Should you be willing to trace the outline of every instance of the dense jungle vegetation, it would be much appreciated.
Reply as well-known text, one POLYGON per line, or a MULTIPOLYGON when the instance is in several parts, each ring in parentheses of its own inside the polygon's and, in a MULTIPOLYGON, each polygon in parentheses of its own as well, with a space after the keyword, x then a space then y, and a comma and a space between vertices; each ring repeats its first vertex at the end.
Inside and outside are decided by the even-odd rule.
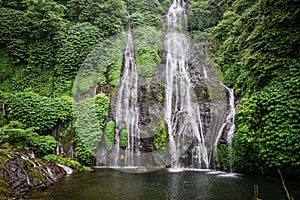
MULTIPOLYGON (((94 153, 87 150, 80 140, 84 138, 89 141, 92 149, 96 149, 98 144, 94 140, 104 135, 108 150, 112 147, 115 123, 107 118, 110 101, 110 95, 114 95, 114 87, 118 85, 122 66, 122 56, 110 63, 97 82, 99 88, 108 86, 109 94, 100 93, 95 97, 74 104, 88 104, 88 101, 94 101, 97 107, 97 119, 101 130, 91 126, 95 122, 83 113, 77 113, 77 121, 73 123, 73 92, 72 87, 79 68, 91 51, 102 41, 122 32, 126 27, 129 14, 132 29, 146 29, 159 39, 158 30, 165 30, 164 15, 167 11, 171 0, 0 0, 0 100, 3 109, 0 113, 0 144, 9 143, 15 148, 35 147, 45 159, 57 159, 52 153, 58 141, 68 149, 66 156, 77 158, 82 164, 89 165, 93 163, 94 153), (81 130, 84 136, 79 138, 78 131, 87 124, 91 124, 90 130, 81 130), (77 153, 73 154, 70 148, 75 148, 77 153)), ((237 99, 237 113, 235 119, 237 129, 234 140, 234 169, 245 172, 269 173, 278 168, 289 174, 300 174, 300 39, 300 1, 296 0, 188 0, 187 34, 191 35, 195 40, 201 36, 210 37, 211 45, 210 50, 224 82, 229 87, 234 88, 237 99)), ((161 49, 158 44, 151 44, 138 40, 143 47, 135 51, 139 75, 150 76, 154 69, 143 69, 144 62, 155 66, 161 62, 161 49)), ((219 151, 219 168, 227 169, 226 158, 229 149, 222 147, 219 151)), ((156 147, 166 142, 158 137, 156 147)), ((125 135, 122 140, 126 141, 125 135)))

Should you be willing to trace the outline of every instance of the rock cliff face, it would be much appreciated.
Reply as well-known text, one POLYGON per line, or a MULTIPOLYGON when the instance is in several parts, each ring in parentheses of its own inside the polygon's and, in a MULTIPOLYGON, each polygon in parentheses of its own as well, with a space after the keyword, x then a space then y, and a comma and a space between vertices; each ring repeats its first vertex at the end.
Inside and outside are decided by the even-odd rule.
POLYGON ((48 187, 58 180, 66 175, 64 169, 58 166, 54 163, 46 163, 39 159, 32 158, 22 155, 22 156, 13 160, 3 164, 0 173, 0 181, 1 185, 0 189, 1 191, 0 196, 13 197, 18 199, 25 198, 29 198, 30 191, 44 189, 48 187))
MULTIPOLYGON (((221 80, 218 69, 214 65, 208 54, 208 38, 199 38, 200 42, 192 44, 195 49, 191 54, 190 58, 186 60, 187 72, 190 81, 189 92, 195 108, 192 112, 197 108, 198 111, 197 116, 192 115, 185 120, 189 121, 193 117, 197 119, 200 131, 203 135, 202 139, 207 151, 207 166, 203 166, 194 161, 198 158, 196 149, 200 143, 195 141, 195 137, 188 137, 181 140, 178 144, 183 145, 178 161, 178 165, 182 167, 200 168, 207 167, 214 168, 214 149, 218 146, 220 142, 226 143, 227 134, 229 128, 225 120, 229 110, 229 94, 225 87, 221 85, 221 80)), ((167 97, 166 93, 167 89, 166 84, 166 52, 163 51, 161 57, 161 64, 159 64, 151 77, 147 77, 139 76, 137 83, 137 98, 136 103, 138 111, 138 119, 139 137, 131 137, 132 143, 132 147, 120 147, 118 153, 105 151, 105 144, 103 137, 97 152, 96 161, 96 165, 115 166, 114 161, 116 154, 125 156, 127 151, 132 151, 138 160, 138 166, 149 166, 162 167, 171 166, 170 138, 168 134, 168 127, 165 117, 166 101, 167 97)), ((105 92, 110 98, 111 102, 108 120, 116 121, 116 116, 120 115, 120 112, 116 111, 117 94, 120 88, 115 88, 112 94, 107 90, 102 87, 97 89, 97 92, 105 92)), ((126 166, 125 159, 119 161, 118 166, 126 166)), ((184 103, 182 110, 186 110, 188 105, 184 103)), ((172 98, 179 94, 173 91, 172 98)), ((187 125, 185 133, 191 128, 187 125)), ((179 124, 175 129, 180 129, 179 124)), ((118 145, 115 140, 113 145, 118 145)), ((181 111, 178 116, 183 113, 185 112, 181 111)), ((183 119, 180 123, 185 123, 183 119)), ((178 107, 173 105, 174 109, 178 107)))

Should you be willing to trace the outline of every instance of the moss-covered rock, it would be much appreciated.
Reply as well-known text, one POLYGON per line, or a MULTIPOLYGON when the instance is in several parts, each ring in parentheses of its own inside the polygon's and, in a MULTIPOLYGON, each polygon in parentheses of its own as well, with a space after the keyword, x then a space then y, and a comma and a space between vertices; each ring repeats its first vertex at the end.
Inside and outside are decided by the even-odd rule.
POLYGON ((12 196, 9 194, 11 193, 10 188, 8 183, 0 178, 0 198, 4 197, 8 197, 12 196))
POLYGON ((31 190, 37 190, 49 187, 51 185, 59 179, 66 175, 66 172, 60 167, 54 164, 50 164, 43 161, 39 159, 34 158, 30 158, 22 153, 20 157, 5 163, 2 163, 2 167, 0 170, 0 198, 14 197, 15 198, 27 198, 31 190))

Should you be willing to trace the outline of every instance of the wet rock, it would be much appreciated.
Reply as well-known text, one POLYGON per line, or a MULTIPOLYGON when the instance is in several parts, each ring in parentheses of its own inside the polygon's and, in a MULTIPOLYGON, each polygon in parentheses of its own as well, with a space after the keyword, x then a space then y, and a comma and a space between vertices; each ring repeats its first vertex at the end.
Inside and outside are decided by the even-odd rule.
POLYGON ((7 142, 1 145, 1 149, 11 149, 13 147, 8 143, 7 142))
MULTIPOLYGON (((63 177, 67 174, 62 168, 58 166, 54 163, 46 163, 38 159, 27 159, 17 158, 16 160, 10 161, 6 163, 2 163, 2 167, 0 171, 0 181, 8 185, 10 190, 11 196, 18 199, 24 198, 28 198, 30 191, 43 189, 48 187, 58 180, 58 179, 63 177)), ((9 196, 9 194, 5 194, 5 196, 9 196)), ((0 194, 4 195, 3 193, 0 194)))

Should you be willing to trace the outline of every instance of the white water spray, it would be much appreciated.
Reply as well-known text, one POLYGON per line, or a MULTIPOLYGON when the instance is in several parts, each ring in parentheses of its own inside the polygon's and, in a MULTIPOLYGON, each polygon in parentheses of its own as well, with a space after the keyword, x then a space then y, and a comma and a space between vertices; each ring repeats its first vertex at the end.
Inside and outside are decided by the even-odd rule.
POLYGON ((235 112, 234 97, 234 90, 229 88, 226 86, 221 82, 219 83, 228 91, 229 95, 229 104, 230 108, 229 113, 226 118, 226 120, 223 124, 218 132, 218 134, 215 142, 214 147, 217 148, 219 141, 223 133, 226 126, 229 126, 229 131, 227 132, 227 136, 226 143, 230 146, 234 145, 233 144, 233 138, 235 130, 234 118, 235 114, 236 110, 235 112))
POLYGON ((138 151, 140 134, 138 124, 139 119, 138 116, 139 112, 138 108, 137 91, 137 85, 138 77, 136 69, 134 54, 134 46, 132 34, 130 28, 129 28, 127 32, 127 41, 124 55, 124 59, 123 74, 121 80, 121 84, 118 92, 116 106, 116 114, 115 118, 116 122, 115 148, 114 152, 115 160, 114 165, 119 166, 121 156, 125 158, 125 166, 139 166, 140 152, 138 151), (125 151, 125 155, 120 155, 120 136, 121 132, 126 133, 128 139, 127 146, 125 151))
POLYGON ((166 44, 165 44, 167 53, 166 70, 166 86, 165 109, 165 120, 168 126, 169 142, 169 149, 171 156, 171 167, 176 168, 180 167, 179 159, 187 149, 187 146, 183 145, 186 139, 194 140, 193 161, 197 161, 196 166, 207 168, 209 163, 208 162, 207 150, 204 144, 204 138, 198 103, 194 100, 194 96, 192 90, 192 85, 190 79, 188 63, 189 58, 192 53, 190 50, 191 45, 189 39, 182 33, 182 21, 185 14, 185 2, 182 0, 175 0, 169 10, 167 15, 168 31, 166 37, 166 44))

